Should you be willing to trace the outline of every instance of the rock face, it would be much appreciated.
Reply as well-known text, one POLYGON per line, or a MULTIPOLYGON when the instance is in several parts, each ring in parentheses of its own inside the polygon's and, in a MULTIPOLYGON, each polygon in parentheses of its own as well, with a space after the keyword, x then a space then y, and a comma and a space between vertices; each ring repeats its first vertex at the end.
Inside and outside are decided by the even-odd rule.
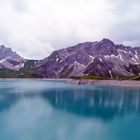
POLYGON ((128 76, 139 75, 140 73, 140 48, 138 47, 134 48, 127 46, 114 44, 111 40, 107 39, 103 39, 102 41, 96 42, 89 42, 81 43, 75 46, 55 51, 48 57, 43 60, 38 67, 40 72, 42 73, 44 77, 53 78, 65 78, 79 76, 87 75, 91 75, 107 77, 111 77, 111 78, 115 77, 128 76))
POLYGON ((14 70, 18 70, 23 67, 24 67, 24 59, 15 52, 13 52, 10 48, 6 48, 4 45, 0 45, 0 69, 7 69, 14 70))

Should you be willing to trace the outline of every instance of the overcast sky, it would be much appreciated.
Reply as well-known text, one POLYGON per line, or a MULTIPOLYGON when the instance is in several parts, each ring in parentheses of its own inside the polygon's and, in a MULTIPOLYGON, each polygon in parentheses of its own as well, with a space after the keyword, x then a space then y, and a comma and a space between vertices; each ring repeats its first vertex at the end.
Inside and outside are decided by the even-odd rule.
POLYGON ((4 44, 11 48, 22 56, 27 58, 31 58, 40 59, 48 56, 53 50, 70 46, 74 45, 81 42, 90 41, 100 40, 103 38, 109 38, 117 43, 121 43, 128 44, 134 46, 140 46, 140 0, 0 0, 0 44, 4 44))

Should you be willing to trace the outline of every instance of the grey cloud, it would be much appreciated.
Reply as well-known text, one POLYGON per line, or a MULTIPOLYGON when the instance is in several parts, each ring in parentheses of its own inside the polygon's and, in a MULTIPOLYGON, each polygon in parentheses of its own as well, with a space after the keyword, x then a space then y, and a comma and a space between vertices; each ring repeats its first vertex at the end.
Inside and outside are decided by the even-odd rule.
POLYGON ((112 39, 116 42, 122 43, 123 42, 131 42, 135 45, 138 45, 140 38, 140 1, 136 0, 76 0, 78 1, 72 0, 71 1, 65 0, 57 1, 59 0, 0 0, 0 43, 3 43, 11 45, 13 49, 23 56, 29 58, 43 58, 49 55, 53 50, 71 46, 80 42, 100 40, 103 38, 108 38, 112 39))
POLYGON ((132 42, 133 46, 140 46, 140 13, 139 7, 140 5, 140 1, 136 0, 122 0, 124 1, 118 0, 120 1, 117 0, 113 1, 112 1, 114 6, 113 7, 113 14, 114 14, 116 19, 116 23, 110 29, 110 37, 114 39, 117 42, 123 43, 124 42, 132 42))
POLYGON ((24 0, 0 0, 0 6, 5 6, 9 5, 16 11, 18 12, 16 13, 19 13, 27 11, 28 7, 28 5, 26 1, 24 0))
POLYGON ((23 12, 27 11, 28 7, 26 2, 23 0, 13 0, 12 5, 14 9, 18 12, 23 12))

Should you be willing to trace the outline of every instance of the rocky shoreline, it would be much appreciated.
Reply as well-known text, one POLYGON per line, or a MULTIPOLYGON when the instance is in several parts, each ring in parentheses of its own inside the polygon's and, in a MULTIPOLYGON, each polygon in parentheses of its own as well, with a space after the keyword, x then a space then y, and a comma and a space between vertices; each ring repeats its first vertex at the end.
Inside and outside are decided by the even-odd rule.
POLYGON ((115 86, 130 87, 140 87, 140 81, 126 80, 90 80, 80 79, 76 80, 74 79, 70 79, 66 81, 68 82, 67 83, 71 84, 86 85, 106 85, 115 86))
POLYGON ((140 81, 132 80, 92 80, 78 79, 79 80, 73 79, 59 79, 43 78, 0 78, 0 80, 49 80, 54 81, 58 80, 59 81, 63 81, 69 84, 85 85, 106 85, 115 86, 130 87, 139 87, 140 89, 140 81))

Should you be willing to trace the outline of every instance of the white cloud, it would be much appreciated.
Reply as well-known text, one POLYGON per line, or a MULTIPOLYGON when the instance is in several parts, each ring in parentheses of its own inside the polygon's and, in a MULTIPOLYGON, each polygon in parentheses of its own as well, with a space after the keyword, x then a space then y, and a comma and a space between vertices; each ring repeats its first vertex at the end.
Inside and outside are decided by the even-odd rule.
POLYGON ((136 45, 139 41, 140 31, 139 25, 140 19, 139 1, 125 0, 123 2, 120 0, 70 0, 31 0, 0 0, 0 42, 5 44, 12 48, 20 54, 25 57, 30 58, 35 58, 39 59, 48 56, 53 50, 73 45, 80 42, 88 41, 92 41, 99 40, 106 37, 112 39, 117 42, 131 42, 136 45))

